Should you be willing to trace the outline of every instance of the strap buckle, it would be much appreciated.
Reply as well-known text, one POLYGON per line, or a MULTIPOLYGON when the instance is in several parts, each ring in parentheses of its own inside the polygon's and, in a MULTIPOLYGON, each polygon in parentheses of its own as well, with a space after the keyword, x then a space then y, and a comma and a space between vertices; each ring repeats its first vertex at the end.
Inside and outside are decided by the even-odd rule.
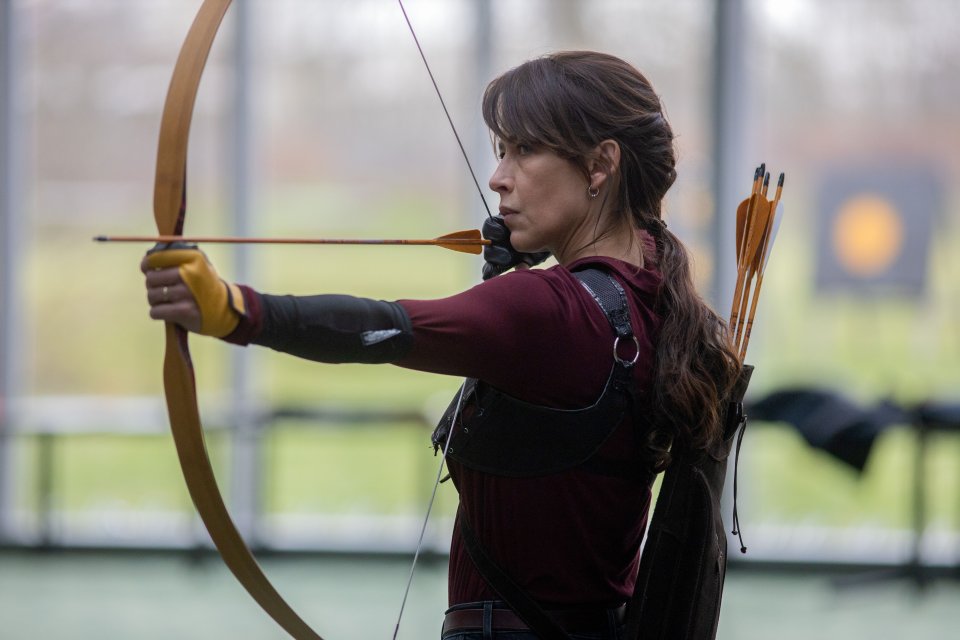
POLYGON ((637 338, 634 334, 626 337, 628 337, 632 339, 635 348, 634 350, 634 354, 631 360, 627 360, 621 357, 619 353, 619 347, 620 341, 623 336, 616 336, 613 345, 613 353, 614 359, 617 363, 629 368, 636 364, 638 360, 640 352, 640 346, 637 338))

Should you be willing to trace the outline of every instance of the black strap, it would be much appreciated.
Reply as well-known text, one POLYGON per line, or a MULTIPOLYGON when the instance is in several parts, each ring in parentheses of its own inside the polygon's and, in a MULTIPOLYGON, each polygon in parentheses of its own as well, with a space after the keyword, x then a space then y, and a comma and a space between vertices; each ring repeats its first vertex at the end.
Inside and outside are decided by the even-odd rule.
POLYGON ((466 550, 482 576, 498 595, 536 634, 542 640, 573 640, 548 613, 490 557, 479 541, 475 532, 469 522, 462 507, 459 512, 460 531, 466 550))
MULTIPOLYGON (((543 640, 572 640, 559 624, 491 558, 481 544, 464 511, 461 507, 459 514, 461 536, 469 556, 487 583, 510 608, 543 640)), ((626 295, 622 287, 611 275, 596 269, 589 269, 572 274, 581 282, 603 311, 618 339, 633 337, 626 295)), ((626 371, 632 363, 626 363, 617 358, 615 368, 626 371)))
POLYGON ((626 295, 624 289, 609 273, 596 269, 588 269, 571 273, 581 283, 594 299, 603 311, 618 337, 629 337, 633 335, 626 295))

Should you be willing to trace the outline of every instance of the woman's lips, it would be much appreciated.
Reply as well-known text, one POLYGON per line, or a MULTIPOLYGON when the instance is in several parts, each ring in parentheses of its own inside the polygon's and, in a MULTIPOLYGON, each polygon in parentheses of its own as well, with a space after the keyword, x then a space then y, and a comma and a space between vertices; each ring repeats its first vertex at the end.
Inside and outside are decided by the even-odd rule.
POLYGON ((507 216, 516 214, 519 212, 511 208, 500 206, 499 211, 500 215, 506 218, 507 216))

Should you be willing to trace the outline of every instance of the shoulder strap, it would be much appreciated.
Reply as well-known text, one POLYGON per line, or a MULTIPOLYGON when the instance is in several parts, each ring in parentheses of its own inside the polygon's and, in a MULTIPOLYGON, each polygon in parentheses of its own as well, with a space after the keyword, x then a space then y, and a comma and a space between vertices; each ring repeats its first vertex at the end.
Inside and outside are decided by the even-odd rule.
MULTIPOLYGON (((522 588, 506 572, 483 548, 462 507, 459 511, 460 532, 468 554, 484 579, 506 604, 543 640, 572 640, 557 622, 522 588)), ((622 286, 609 274, 598 269, 589 269, 573 273, 602 309, 616 335, 614 345, 615 371, 627 372, 634 363, 616 356, 616 345, 620 339, 633 337, 630 315, 626 294, 622 286)))
POLYGON ((608 273, 598 269, 588 269, 571 273, 577 278, 594 299, 603 311, 619 339, 629 337, 633 335, 626 295, 622 286, 608 273))

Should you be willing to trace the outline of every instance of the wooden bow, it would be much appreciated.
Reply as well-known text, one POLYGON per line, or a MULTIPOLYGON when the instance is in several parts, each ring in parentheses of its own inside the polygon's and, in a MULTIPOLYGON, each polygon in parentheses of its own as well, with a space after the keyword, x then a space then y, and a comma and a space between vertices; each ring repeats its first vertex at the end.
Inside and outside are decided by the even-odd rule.
MULTIPOLYGON (((194 371, 189 352, 187 331, 172 323, 167 323, 164 368, 164 387, 170 423, 180 463, 188 490, 199 514, 223 560, 243 586, 269 615, 297 640, 323 640, 288 605, 266 577, 232 521, 219 490, 207 452, 197 402, 194 371)), ((161 122, 154 195, 154 215, 159 235, 182 236, 186 212, 186 163, 190 123, 203 69, 222 20, 230 4, 230 0, 204 0, 182 46, 169 87, 161 122)))

